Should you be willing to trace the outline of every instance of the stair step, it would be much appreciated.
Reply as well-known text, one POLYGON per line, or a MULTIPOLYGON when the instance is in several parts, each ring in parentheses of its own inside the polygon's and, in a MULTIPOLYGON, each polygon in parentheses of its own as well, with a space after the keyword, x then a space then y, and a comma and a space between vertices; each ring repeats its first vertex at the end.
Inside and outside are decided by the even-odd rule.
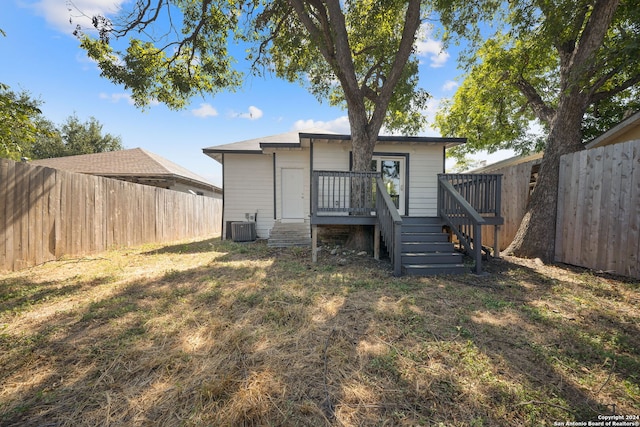
POLYGON ((401 246, 401 253, 414 253, 437 252, 448 252, 450 253, 454 251, 453 243, 447 241, 443 242, 403 242, 401 246))
POLYGON ((442 226, 435 224, 431 225, 417 224, 404 224, 403 220, 402 229, 402 233, 424 232, 433 233, 442 233, 442 226))
POLYGON ((276 222, 272 229, 267 243, 268 247, 291 247, 296 246, 303 247, 307 247, 311 245, 311 241, 309 224, 303 223, 286 223, 276 222))
POLYGON ((418 224, 421 225, 435 225, 442 226, 443 224, 441 217, 402 217, 403 222, 403 226, 406 225, 418 224))
POLYGON ((281 248, 290 247, 308 247, 311 245, 311 241, 306 242, 300 241, 272 241, 270 239, 267 245, 269 247, 277 247, 281 248))
POLYGON ((469 269, 463 264, 463 255, 454 251, 454 245, 449 240, 449 235, 443 231, 443 223, 439 217, 403 217, 402 232, 401 260, 404 274, 418 276, 429 276, 467 273, 469 269))
POLYGON ((402 232, 402 241, 407 243, 416 242, 448 242, 450 237, 446 234, 441 232, 407 232, 409 233, 402 232))
POLYGON ((448 264, 426 265, 414 265, 410 264, 408 265, 403 265, 403 272, 408 275, 421 276, 447 275, 454 274, 467 274, 470 270, 462 264, 448 264))
POLYGON ((402 264, 411 265, 415 265, 419 264, 423 265, 446 264, 463 264, 463 256, 459 253, 451 252, 453 253, 407 253, 401 255, 402 264))

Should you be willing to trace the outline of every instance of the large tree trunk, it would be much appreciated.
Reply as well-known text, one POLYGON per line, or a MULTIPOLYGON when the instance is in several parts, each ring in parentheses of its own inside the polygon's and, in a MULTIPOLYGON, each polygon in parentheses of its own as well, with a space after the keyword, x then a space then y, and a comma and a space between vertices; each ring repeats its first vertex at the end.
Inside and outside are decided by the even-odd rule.
POLYGON ((526 258, 539 258, 545 262, 553 262, 555 253, 555 241, 560 157, 565 154, 575 152, 583 149, 581 138, 581 122, 584 110, 584 101, 580 96, 570 97, 560 104, 552 122, 538 177, 538 181, 529 201, 526 212, 514 239, 504 253, 526 258))
MULTIPOLYGON (((409 0, 405 14, 405 22, 400 42, 391 67, 381 87, 375 92, 368 81, 359 82, 355 67, 347 29, 346 20, 342 10, 342 2, 335 0, 314 2, 312 9, 301 0, 287 0, 313 39, 318 42, 317 47, 333 71, 341 86, 346 103, 351 131, 353 160, 352 171, 368 171, 379 132, 385 117, 391 99, 413 49, 415 39, 421 20, 421 2, 417 0, 409 0), (366 99, 374 102, 373 109, 366 107, 366 99)), ((371 234, 365 227, 356 227, 346 244, 352 248, 370 251, 372 244, 371 234)), ((366 191, 370 191, 370 185, 357 184, 352 189, 352 203, 358 203, 366 197, 366 191)))
MULTIPOLYGON (((377 138, 378 131, 374 132, 370 132, 366 123, 366 116, 351 118, 352 158, 353 162, 352 166, 352 170, 362 172, 370 170, 370 166, 377 138)), ((372 252, 373 248, 373 237, 370 227, 362 226, 354 226, 346 243, 347 247, 355 250, 372 252)), ((371 183, 359 180, 355 180, 352 184, 351 192, 351 201, 353 206, 364 206, 368 198, 366 194, 371 192, 371 183)))

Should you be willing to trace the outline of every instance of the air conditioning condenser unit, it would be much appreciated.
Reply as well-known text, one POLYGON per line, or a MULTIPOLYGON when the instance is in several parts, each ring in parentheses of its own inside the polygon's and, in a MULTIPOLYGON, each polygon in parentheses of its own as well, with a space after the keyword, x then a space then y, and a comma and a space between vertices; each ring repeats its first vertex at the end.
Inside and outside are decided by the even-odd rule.
POLYGON ((239 242, 256 241, 256 223, 251 221, 246 222, 232 222, 231 226, 232 236, 232 240, 235 242, 239 242))

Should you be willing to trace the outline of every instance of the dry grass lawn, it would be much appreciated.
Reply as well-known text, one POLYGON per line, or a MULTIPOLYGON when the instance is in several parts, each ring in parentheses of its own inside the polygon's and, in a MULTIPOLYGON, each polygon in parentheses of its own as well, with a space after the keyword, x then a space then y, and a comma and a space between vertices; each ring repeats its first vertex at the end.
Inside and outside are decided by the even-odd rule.
POLYGON ((314 266, 307 249, 269 249, 263 244, 236 244, 215 239, 167 246, 150 246, 109 252, 91 257, 54 261, 25 271, 0 275, 0 425, 13 426, 542 426, 559 422, 597 420, 599 414, 640 415, 640 289, 639 282, 563 266, 545 266, 519 259, 496 260, 486 266, 489 274, 431 278, 392 278, 388 264, 352 255, 345 266, 326 252, 314 266))

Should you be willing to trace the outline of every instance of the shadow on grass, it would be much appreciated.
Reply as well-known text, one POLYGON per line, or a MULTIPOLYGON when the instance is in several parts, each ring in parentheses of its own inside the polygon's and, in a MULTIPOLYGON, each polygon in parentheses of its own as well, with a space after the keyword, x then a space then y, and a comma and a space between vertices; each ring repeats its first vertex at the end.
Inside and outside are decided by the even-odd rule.
POLYGON ((72 295, 84 286, 84 284, 70 283, 61 284, 53 281, 37 282, 22 278, 0 279, 0 313, 15 312, 19 312, 32 307, 34 304, 38 304, 49 300, 72 295))
POLYGON ((182 243, 164 246, 160 248, 144 252, 143 255, 174 254, 190 254, 207 252, 211 252, 214 247, 219 246, 224 242, 219 237, 193 242, 182 243))
MULTIPOLYGON (((77 302, 68 312, 55 314, 20 334, 2 333, 2 352, 0 425, 132 425, 433 425, 480 426, 545 425, 555 421, 592 419, 599 413, 611 413, 612 402, 629 411, 633 408, 640 367, 637 314, 619 318, 603 303, 578 313, 560 304, 555 312, 553 304, 595 292, 568 280, 550 278, 526 267, 503 261, 490 264, 488 277, 392 278, 386 265, 364 258, 352 258, 347 265, 336 265, 330 256, 322 256, 320 264, 311 264, 308 250, 273 250, 262 244, 236 244, 215 239, 146 252, 144 257, 215 252, 222 255, 192 269, 167 271, 150 278, 121 278, 101 296, 77 302)), ((91 281, 80 282, 54 298, 78 298, 91 281)), ((43 291, 26 285, 29 298, 47 298, 43 291)), ((26 309, 46 309, 46 300, 26 309)), ((15 307, 24 307, 14 295, 15 307)), ((9 315, 2 322, 13 323, 9 315)))

